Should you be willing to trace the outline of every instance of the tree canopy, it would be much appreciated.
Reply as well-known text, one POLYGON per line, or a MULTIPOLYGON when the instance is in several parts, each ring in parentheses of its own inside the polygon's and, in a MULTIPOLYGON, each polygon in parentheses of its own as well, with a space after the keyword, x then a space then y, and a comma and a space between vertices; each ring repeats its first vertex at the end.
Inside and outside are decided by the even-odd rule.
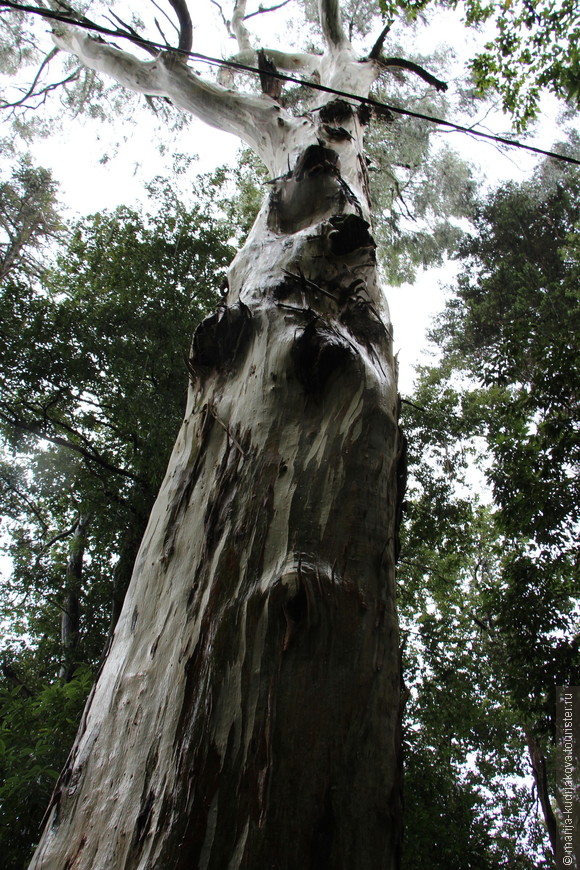
POLYGON ((442 352, 439 364, 422 368, 412 403, 404 406, 412 474, 401 576, 401 609, 408 632, 409 675, 414 689, 410 767, 414 767, 413 749, 426 738, 424 723, 439 709, 447 725, 433 736, 435 753, 451 752, 461 782, 490 790, 495 797, 487 810, 479 792, 477 813, 504 813, 506 833, 519 815, 523 836, 503 839, 502 849, 516 848, 508 857, 519 866, 552 860, 542 843, 542 829, 530 823, 529 813, 536 797, 553 855, 561 835, 558 818, 561 799, 556 772, 556 686, 577 684, 580 673, 578 605, 578 558, 579 368, 577 255, 580 183, 577 173, 545 163, 527 183, 504 185, 481 202, 472 231, 461 244, 459 279, 431 336, 442 352), (479 502, 474 482, 478 479, 490 487, 486 502, 479 502), (533 793, 521 780, 528 767, 533 777, 533 793))
POLYGON ((499 3, 492 0, 379 0, 383 15, 390 21, 401 12, 414 19, 435 5, 460 11, 465 24, 483 32, 486 40, 470 60, 470 67, 477 90, 483 94, 496 93, 501 96, 504 110, 511 114, 517 129, 523 129, 538 116, 542 94, 551 93, 577 109, 580 104, 580 57, 578 49, 580 30, 580 14, 575 0, 561 0, 557 4, 550 0, 505 0, 499 3))
MULTIPOLYGON (((52 259, 45 258, 41 269, 32 254, 46 237, 47 228, 38 221, 36 232, 2 281, 0 299, 3 340, 0 353, 2 462, 0 466, 0 501, 13 573, 1 589, 0 611, 7 630, 1 653, 0 827, 6 867, 21 867, 34 840, 56 776, 65 761, 88 690, 120 608, 136 554, 183 413, 187 380, 186 359, 193 329, 220 299, 215 290, 232 253, 227 226, 200 204, 186 209, 164 181, 152 186, 148 212, 123 207, 76 222, 63 237, 52 259), (78 572, 69 568, 76 551, 78 572), (82 523, 84 539, 75 534, 82 523), (28 799, 34 781, 34 800, 28 799)), ((11 189, 13 200, 24 197, 19 176, 2 189, 11 189)), ((39 211, 49 214, 41 197, 39 211)))
MULTIPOLYGON (((548 867, 558 834, 558 794, 554 773, 554 689, 578 681, 577 565, 578 491, 578 232, 580 185, 577 175, 545 165, 529 183, 504 185, 474 206, 474 186, 466 167, 448 149, 432 153, 426 125, 383 118, 368 139, 384 183, 377 185, 375 203, 388 276, 399 281, 459 245, 461 272, 453 294, 432 335, 442 354, 440 363, 422 370, 416 391, 403 406, 411 475, 400 577, 400 603, 405 639, 408 848, 404 867, 548 867), (483 502, 473 495, 473 459, 490 492, 483 502), (465 240, 450 216, 473 219, 465 240)), ((3 618, 11 625, 2 660, 0 727, 0 835, 15 869, 23 863, 119 608, 138 545, 180 420, 187 377, 184 359, 196 323, 220 301, 213 288, 220 285, 235 231, 200 203, 187 209, 166 184, 153 187, 149 213, 125 207, 96 215, 64 230, 50 176, 23 160, 1 186, 0 319, 2 323, 0 427, 6 448, 0 468, 0 496, 15 570, 2 593, 3 618)), ((521 126, 534 116, 542 88, 574 101, 578 97, 574 13, 570 4, 466 4, 468 24, 494 23, 500 33, 471 64, 480 91, 498 90, 521 126)), ((65 108, 103 115, 105 100, 127 110, 120 92, 68 58, 53 82, 39 78, 33 91, 23 85, 4 108, 23 126, 20 109, 46 100, 60 78, 65 108)), ((7 35, 6 73, 27 59, 47 70, 64 59, 52 47, 43 55, 26 15, 2 12, 7 35)), ((409 106, 414 98, 430 111, 444 111, 444 96, 424 90, 414 97, 399 68, 389 82, 390 98, 409 106)), ((247 212, 236 218, 237 207, 256 209, 255 166, 236 175, 243 189, 229 215, 243 231, 250 227, 247 212)), ((428 9, 428 2, 382 3, 387 22, 400 9, 412 16, 428 9)), ((353 23, 365 37, 371 32, 359 6, 351 9, 353 23)), ((170 111, 161 99, 154 100, 157 112, 170 111)), ((288 88, 288 103, 302 96, 288 88)))

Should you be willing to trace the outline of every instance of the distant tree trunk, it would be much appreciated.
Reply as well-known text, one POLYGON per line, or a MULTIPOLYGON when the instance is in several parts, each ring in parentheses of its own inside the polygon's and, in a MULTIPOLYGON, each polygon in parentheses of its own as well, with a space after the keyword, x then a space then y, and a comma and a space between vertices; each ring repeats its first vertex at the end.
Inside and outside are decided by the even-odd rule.
POLYGON ((540 804, 553 855, 558 856, 562 854, 562 841, 557 819, 552 808, 547 771, 546 759, 540 740, 526 727, 525 732, 529 756, 537 794, 540 804))
POLYGON ((124 532, 119 551, 119 557, 113 572, 110 617, 108 635, 105 647, 105 653, 109 648, 117 622, 120 616, 123 604, 132 574, 141 541, 147 524, 146 519, 142 519, 140 514, 135 513, 130 519, 124 532))
MULTIPOLYGON (((267 870, 393 870, 398 866, 401 834, 399 664, 395 590, 396 520, 402 485, 396 380, 389 317, 377 276, 362 139, 366 116, 352 103, 332 99, 311 115, 293 119, 271 98, 265 97, 269 126, 253 130, 247 138, 264 139, 278 177, 247 241, 230 268, 227 302, 197 328, 190 356, 191 385, 186 415, 144 538, 107 661, 87 706, 75 747, 53 797, 45 830, 31 867, 38 868, 267 870)), ((323 21, 330 48, 324 80, 368 91, 372 77, 344 42, 337 11, 329 1, 323 21)))
POLYGON ((86 545, 86 532, 90 517, 86 515, 80 515, 69 544, 69 556, 67 562, 65 584, 65 592, 61 617, 61 640, 62 662, 59 677, 67 682, 71 679, 76 666, 75 657, 79 638, 81 606, 80 602, 82 583, 83 562, 86 545))

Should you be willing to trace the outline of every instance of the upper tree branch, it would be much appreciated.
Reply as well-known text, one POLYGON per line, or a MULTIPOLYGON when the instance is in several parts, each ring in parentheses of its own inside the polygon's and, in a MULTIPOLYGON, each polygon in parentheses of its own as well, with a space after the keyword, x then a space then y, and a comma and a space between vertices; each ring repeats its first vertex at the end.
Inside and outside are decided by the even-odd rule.
POLYGON ((112 473, 135 481, 144 482, 145 479, 127 469, 115 465, 107 460, 94 448, 88 449, 64 437, 44 431, 40 425, 32 424, 0 411, 0 420, 22 431, 27 432, 40 439, 45 440, 57 446, 62 446, 79 455, 89 463, 93 463, 101 468, 112 473))
POLYGON ((20 100, 10 103, 0 99, 0 108, 8 107, 13 108, 20 106, 30 97, 34 94, 36 86, 45 68, 49 65, 51 61, 57 54, 58 50, 54 47, 46 56, 43 60, 28 90, 20 100))
POLYGON ((131 38, 138 40, 140 45, 152 56, 156 57, 158 53, 158 50, 140 41, 139 33, 130 25, 113 12, 110 13, 113 25, 120 25, 127 33, 131 38))
POLYGON ((162 53, 154 61, 143 61, 131 54, 70 26, 58 26, 53 37, 55 44, 62 49, 76 55, 84 66, 107 75, 121 85, 139 93, 151 96, 168 97, 175 106, 193 114, 208 124, 240 137, 263 157, 268 154, 269 136, 274 135, 276 118, 272 114, 270 101, 262 97, 238 93, 202 79, 193 72, 181 59, 181 55, 175 56, 171 53, 162 53))
POLYGON ((292 0, 284 0, 276 5, 269 7, 263 7, 261 4, 257 10, 251 13, 245 15, 245 20, 247 20, 258 15, 274 11, 288 4, 292 0))
POLYGON ((319 0, 319 12, 320 22, 326 42, 329 48, 341 48, 348 45, 348 40, 343 28, 341 18, 339 6, 339 0, 319 0))
MULTIPOLYGON (((320 56, 312 54, 297 52, 287 52, 276 49, 264 48, 263 51, 275 64, 277 69, 282 72, 295 73, 313 74, 319 69, 320 61, 320 56)), ((229 58, 233 62, 252 67, 257 67, 258 53, 253 49, 242 51, 229 58)), ((226 68, 226 72, 231 74, 232 71, 226 68)))
POLYGON ((381 32, 369 54, 368 58, 372 60, 379 58, 383 48, 384 42, 390 30, 392 25, 392 21, 389 21, 385 26, 381 32))
POLYGON ((419 65, 403 58, 392 57, 388 58, 378 57, 373 59, 382 69, 393 68, 400 68, 412 72, 434 87, 439 91, 446 91, 448 88, 448 84, 440 80, 419 65))
POLYGON ((53 536, 45 543, 42 546, 36 557, 36 566, 40 561, 40 560, 44 555, 54 544, 71 536, 79 526, 80 516, 77 516, 72 525, 67 529, 53 536))
POLYGON ((231 22, 231 30, 237 41, 238 45, 240 51, 250 51, 252 48, 249 32, 244 23, 244 19, 246 14, 246 0, 236 0, 231 22))
POLYGON ((170 4, 176 13, 179 21, 179 39, 178 50, 186 52, 190 52, 193 44, 193 30, 191 17, 186 0, 169 0, 170 4))

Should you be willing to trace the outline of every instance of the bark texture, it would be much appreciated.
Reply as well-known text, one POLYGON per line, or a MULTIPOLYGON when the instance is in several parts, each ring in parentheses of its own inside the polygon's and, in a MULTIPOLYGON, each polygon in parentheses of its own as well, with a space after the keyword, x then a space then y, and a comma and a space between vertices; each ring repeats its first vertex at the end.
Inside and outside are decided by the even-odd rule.
MULTIPOLYGON (((247 242, 230 267, 228 301, 198 328, 191 348, 188 410, 146 532, 109 654, 85 712, 78 739, 54 795, 44 833, 31 868, 55 869, 168 870, 259 870, 396 870, 401 836, 398 636, 394 577, 401 443, 397 422, 397 393, 389 318, 377 278, 362 141, 363 129, 356 105, 331 100, 321 110, 294 120, 266 95, 276 121, 277 163, 288 170, 276 179, 247 242)), ((347 53, 335 3, 328 5, 326 79, 358 86, 370 74, 347 53)))

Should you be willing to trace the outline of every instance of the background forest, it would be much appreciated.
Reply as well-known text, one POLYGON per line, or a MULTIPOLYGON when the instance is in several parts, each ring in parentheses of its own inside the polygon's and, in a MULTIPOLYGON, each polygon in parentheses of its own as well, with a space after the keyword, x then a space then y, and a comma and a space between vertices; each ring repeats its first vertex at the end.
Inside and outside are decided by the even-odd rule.
MULTIPOLYGON (((580 166, 540 156, 524 180, 496 182, 438 138, 432 122, 385 113, 375 119, 368 141, 382 266, 393 287, 422 275, 431 266, 452 262, 442 308, 430 331, 432 358, 417 368, 414 386, 401 394, 401 414, 408 450, 408 485, 402 518, 399 590, 405 706, 405 870, 450 870, 552 867, 561 832, 562 804, 556 773, 556 687, 580 684, 579 511, 580 166)), ((100 117, 107 96, 113 129, 123 115, 144 110, 86 73, 52 71, 44 24, 0 2, 5 127, 0 188, 0 506, 6 570, 0 589, 0 850, 7 870, 25 867, 120 610, 134 559, 184 411, 188 349, 195 326, 220 302, 227 264, 251 225, 266 186, 263 172, 245 152, 236 164, 194 177, 190 170, 150 181, 141 203, 72 218, 51 173, 34 157, 44 125, 84 113, 100 117)), ((559 100, 561 125, 554 133, 554 149, 579 161, 578 125, 580 13, 573 2, 381 2, 343 4, 345 18, 367 48, 387 23, 388 54, 428 66, 444 82, 456 60, 441 47, 428 58, 410 49, 422 29, 454 9, 467 46, 477 45, 452 89, 436 92, 397 67, 375 97, 397 107, 468 123, 501 104, 521 137, 542 123, 542 99, 559 100)), ((155 104, 156 118, 168 131, 176 122, 167 106, 155 104)), ((290 99, 301 100, 300 87, 289 85, 290 99)), ((575 851, 580 856, 580 822, 577 818, 575 851)))

